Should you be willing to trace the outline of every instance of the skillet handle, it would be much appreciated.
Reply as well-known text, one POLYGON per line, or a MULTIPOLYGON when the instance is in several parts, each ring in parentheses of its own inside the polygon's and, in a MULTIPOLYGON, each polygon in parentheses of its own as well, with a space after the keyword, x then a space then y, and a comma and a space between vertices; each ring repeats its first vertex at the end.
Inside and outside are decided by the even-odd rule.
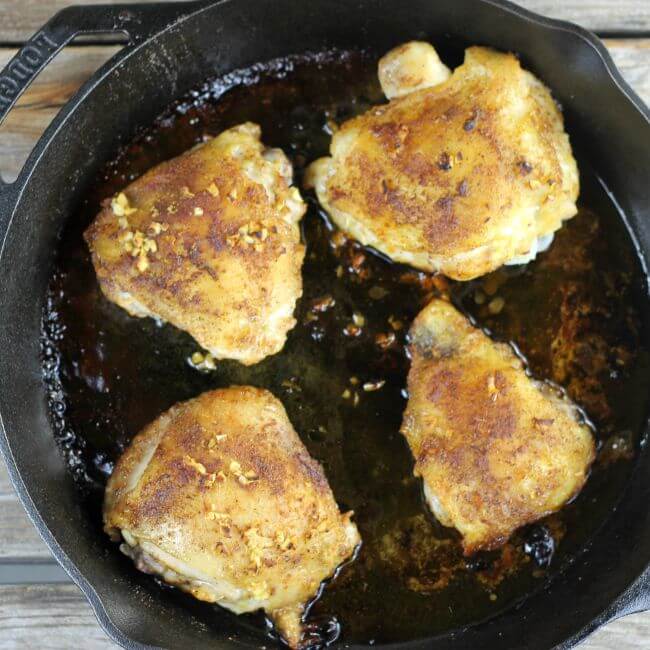
MULTIPOLYGON (((203 3, 186 3, 174 2, 169 4, 90 6, 71 6, 60 11, 26 42, 0 73, 0 125, 6 117, 18 99, 36 77, 65 45, 81 34, 120 34, 127 38, 125 48, 131 48, 148 36, 177 20, 182 16, 203 3)), ((6 213, 5 207, 15 185, 5 182, 0 176, 0 217, 6 213)))

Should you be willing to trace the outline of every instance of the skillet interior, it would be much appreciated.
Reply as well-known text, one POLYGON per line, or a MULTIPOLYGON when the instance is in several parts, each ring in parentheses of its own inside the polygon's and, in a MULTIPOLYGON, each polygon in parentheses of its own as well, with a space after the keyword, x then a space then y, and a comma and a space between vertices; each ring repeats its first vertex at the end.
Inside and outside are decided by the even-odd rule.
MULTIPOLYGON (((305 290, 297 311, 299 321, 282 352, 248 369, 235 362, 219 362, 217 371, 201 375, 186 362, 197 347, 190 337, 171 327, 157 327, 153 321, 132 319, 101 296, 81 234, 103 201, 154 164, 244 120, 260 122, 266 143, 290 152, 299 184, 305 163, 328 152, 327 120, 339 121, 382 101, 376 78, 376 54, 331 54, 284 60, 228 75, 181 99, 107 167, 78 214, 73 215, 63 233, 45 317, 45 362, 55 434, 84 490, 88 512, 101 536, 100 511, 105 478, 133 434, 171 405, 209 389, 234 384, 250 384, 270 388, 286 405, 290 418, 313 455, 323 463, 343 509, 354 509, 365 546, 314 606, 309 621, 315 632, 332 640, 342 622, 341 642, 404 641, 462 627, 490 616, 536 589, 574 558, 615 506, 636 451, 650 386, 648 352, 642 344, 645 279, 632 244, 615 209, 584 160, 582 212, 559 233, 552 250, 529 267, 496 273, 478 282, 448 284, 453 300, 497 333, 516 342, 538 376, 563 381, 594 421, 601 452, 588 486, 572 506, 517 535, 500 551, 463 559, 456 536, 431 520, 421 499, 419 483, 412 478, 412 459, 399 431, 408 363, 404 347, 406 330, 419 309, 448 283, 381 259, 350 243, 338 246, 314 200, 302 226, 308 258, 303 271, 305 290), (357 312, 366 321, 357 337, 343 334, 357 312), (489 313, 490 294, 506 298, 506 305, 496 317, 489 313), (387 352, 376 345, 375 337, 391 332, 397 339, 387 352), (360 385, 377 379, 387 382, 378 392, 364 392, 360 385), (324 313, 318 311, 325 297, 334 297, 336 304, 324 313), (549 567, 550 555, 557 544, 558 552, 549 567), (396 332, 389 322, 404 324, 396 332)), ((229 617, 220 609, 195 605, 190 597, 171 591, 167 596, 203 619, 229 617)))
MULTIPOLYGON (((98 142, 93 142, 90 136, 81 135, 82 141, 76 143, 78 149, 74 149, 74 138, 69 138, 65 145, 60 143, 58 151, 50 150, 45 155, 55 156, 55 160, 59 163, 58 168, 41 166, 38 171, 41 175, 41 184, 32 183, 30 192, 26 194, 20 207, 23 211, 23 220, 17 219, 10 233, 10 239, 16 236, 16 241, 34 243, 38 250, 44 254, 43 258, 48 264, 43 261, 42 265, 27 267, 21 264, 20 256, 16 255, 11 265, 7 265, 7 256, 3 255, 3 262, 8 274, 7 288, 12 286, 16 289, 21 289, 14 294, 23 298, 18 297, 13 304, 14 312, 6 312, 11 315, 3 327, 3 335, 14 332, 13 341, 21 341, 20 345, 12 344, 13 355, 9 358, 6 354, 2 361, 9 364, 4 370, 12 370, 15 381, 16 387, 7 386, 7 390, 2 393, 6 401, 3 405, 3 415, 5 422, 9 427, 12 434, 12 446, 17 457, 19 465, 25 476, 36 476, 35 469, 39 467, 42 480, 37 484, 31 485, 31 490, 50 527, 55 530, 55 534, 75 556, 75 560, 83 569, 88 574, 93 576, 91 581, 100 585, 100 590, 105 594, 111 594, 111 602, 105 601, 111 610, 111 617, 119 619, 122 626, 129 628, 129 634, 135 638, 168 645, 174 645, 184 638, 186 644, 188 639, 196 639, 205 638, 207 643, 208 638, 222 638, 237 631, 239 638, 260 638, 255 631, 242 629, 232 618, 224 621, 220 616, 218 621, 211 616, 207 618, 203 616, 196 618, 187 617, 186 611, 187 607, 193 608, 193 606, 183 604, 179 605, 174 595, 161 600, 157 589, 148 579, 135 575, 131 568, 126 562, 114 557, 113 553, 106 554, 106 545, 102 537, 97 531, 97 525, 90 520, 84 507, 78 507, 78 498, 68 479, 67 475, 63 473, 59 458, 53 454, 50 435, 45 413, 42 402, 42 390, 38 376, 38 370, 34 363, 38 359, 35 348, 35 340, 30 340, 24 334, 31 327, 34 334, 37 330, 40 304, 35 312, 34 307, 25 297, 24 292, 26 283, 33 281, 33 286, 37 287, 42 296, 44 292, 44 287, 49 269, 48 265, 51 259, 51 251, 47 247, 47 243, 52 243, 52 239, 58 230, 58 226, 64 216, 73 211, 73 206, 78 206, 81 202, 81 197, 85 189, 90 185, 91 179, 97 172, 103 156, 107 160, 115 149, 115 140, 110 140, 97 123, 93 125, 94 131, 90 129, 91 123, 90 113, 86 112, 93 103, 89 102, 79 114, 83 126, 84 114, 89 127, 88 133, 95 133, 99 138, 98 142), (70 194, 61 193, 57 196, 56 190, 46 181, 57 181, 59 172, 61 177, 65 176, 66 165, 72 181, 69 186, 70 194), (78 161, 78 153, 86 143, 89 148, 91 144, 94 157, 90 158, 90 163, 87 168, 78 168, 77 172, 73 174, 73 169, 78 161), (38 418, 36 422, 27 422, 27 418, 18 418, 19 407, 29 406, 28 400, 36 396, 36 404, 40 407, 31 411, 38 418), (39 234, 39 238, 35 239, 36 230, 32 221, 31 233, 29 229, 29 221, 25 215, 43 215, 44 227, 43 232, 39 234), (20 403, 14 399, 13 403, 7 401, 16 390, 22 390, 23 397, 20 403), (33 431, 45 432, 42 436, 34 435, 20 437, 20 431, 24 432, 33 431), (169 626, 163 625, 161 630, 160 616, 167 617, 172 622, 169 626), (38 395, 32 396, 28 391, 29 386, 38 386, 38 395), (77 539, 83 540, 81 546, 77 543, 77 548, 73 549, 71 541, 77 539), (12 416, 17 418, 13 421, 21 426, 11 427, 12 416), (108 589, 107 585, 112 582, 112 574, 118 578, 108 589), (47 214, 43 214, 43 204, 49 207, 47 214), (20 314, 21 318, 15 319, 16 314, 20 314), (17 335, 19 331, 23 334, 21 337, 17 335), (18 239, 21 235, 27 239, 18 239), (54 494, 58 495, 56 499, 52 498, 54 494), (48 180, 48 174, 53 175, 48 180), (69 516, 63 517, 64 512, 69 516), (25 311, 20 311, 20 306, 25 311), (62 522, 66 523, 62 528, 62 522), (28 469, 31 464, 32 470, 28 469), (128 588, 132 591, 127 593, 128 588), (30 207, 30 200, 33 201, 30 207), (37 186, 40 191, 36 191, 37 186), (27 365, 28 361, 32 365, 27 365)), ((595 606, 590 608, 587 603, 583 603, 584 609, 580 610, 581 604, 578 597, 573 599, 574 614, 581 613, 583 618, 572 621, 567 621, 564 629, 557 629, 552 632, 547 630, 545 639, 543 633, 535 637, 535 641, 528 646, 536 648, 535 644, 540 643, 540 647, 546 646, 551 638, 558 640, 569 631, 576 631, 590 620, 593 615, 603 609, 603 603, 609 602, 619 592, 622 585, 634 575, 639 573, 639 567, 643 566, 644 558, 634 558, 636 562, 632 562, 623 544, 617 544, 615 548, 608 548, 604 539, 597 538, 599 546, 598 550, 602 553, 602 563, 616 562, 616 555, 621 554, 628 560, 628 566, 623 566, 627 563, 621 561, 621 567, 616 580, 612 579, 608 592, 608 576, 601 577, 599 586, 603 599, 598 603, 593 602, 589 604, 595 606)), ((571 580, 576 580, 577 576, 570 577, 569 573, 575 570, 585 559, 581 556, 568 573, 566 584, 561 580, 556 581, 554 585, 543 594, 536 596, 533 600, 538 601, 534 611, 542 616, 550 611, 544 608, 544 602, 547 607, 552 606, 553 600, 547 600, 554 590, 561 590, 564 583, 570 588, 571 580)), ((114 80, 105 84, 103 90, 101 86, 95 91, 94 101, 101 101, 102 97, 106 101, 115 101, 115 93, 131 106, 131 98, 115 85, 111 90, 110 85, 118 83, 114 80)), ((153 115, 143 115, 146 111, 141 107, 140 119, 135 119, 131 122, 120 112, 116 118, 106 118, 109 122, 114 119, 124 120, 124 129, 119 132, 124 134, 124 139, 128 138, 137 124, 146 124, 150 122, 153 115)), ((378 38, 377 51, 380 51, 389 45, 408 37, 419 36, 408 30, 409 23, 405 21, 401 36, 399 29, 391 31, 390 44, 387 38, 378 38)), ((474 628, 473 634, 486 634, 486 638, 490 637, 493 633, 495 622, 502 625, 505 621, 526 618, 521 613, 511 614, 494 619, 492 623, 474 628)), ((436 34, 435 30, 428 31, 426 36, 438 45, 446 43, 450 51, 458 53, 459 46, 463 44, 463 40, 447 38, 441 35, 444 30, 436 34)), ((578 135, 584 131, 584 116, 574 110, 569 110, 570 124, 572 135, 578 135)), ((192 74, 187 74, 188 79, 184 79, 186 83, 180 84, 178 76, 174 80, 177 86, 173 89, 167 88, 169 92, 166 100, 179 93, 179 89, 198 81, 200 70, 195 68, 192 74)), ((627 188, 631 191, 618 194, 619 198, 625 198, 630 200, 630 209, 629 213, 633 222, 640 216, 639 212, 634 210, 634 196, 633 188, 627 188)), ((264 60, 264 53, 260 52, 258 56, 250 57, 254 53, 249 52, 247 57, 239 52, 239 57, 243 59, 242 63, 247 63, 257 59, 264 60)), ((301 49, 314 49, 315 42, 324 45, 330 43, 322 36, 301 49)), ((604 205, 602 197, 594 199, 598 206, 598 211, 606 217, 605 213, 609 211, 604 205)), ((614 537, 618 537, 621 530, 613 519, 609 521, 608 528, 614 532, 614 537)), ((386 25, 395 25, 390 21, 390 17, 384 14, 382 18, 388 22, 383 23, 383 31, 378 29, 377 34, 387 35, 386 25)), ((634 495, 634 499, 628 498, 625 502, 626 507, 634 509, 637 496, 642 499, 643 493, 634 495)), ((630 463, 621 474, 621 484, 626 474, 632 476, 634 471, 630 463)), ((170 42, 168 42, 163 55, 169 57, 174 36, 172 33, 170 42)), ((633 521, 629 520, 629 514, 626 518, 630 526, 642 525, 643 521, 638 517, 633 521)), ((636 470, 641 472, 643 466, 638 463, 645 462, 644 458, 641 456, 636 459, 636 470)), ((338 30, 338 32, 332 31, 328 33, 339 33, 343 42, 347 46, 345 30, 338 30)), ((234 55, 233 60, 225 64, 228 69, 238 65, 234 55)), ((134 82, 130 89, 137 95, 142 91, 134 82)), ((181 38, 182 44, 186 47, 189 42, 196 44, 196 40, 181 38)), ((521 628, 517 633, 515 625, 509 628, 508 634, 521 634, 521 628)), ((466 607, 465 611, 471 611, 473 617, 477 617, 476 610, 464 603, 466 607)), ((151 89, 153 98, 161 101, 160 93, 151 89)), ((470 644, 468 647, 472 647, 471 634, 464 635, 464 640, 470 644)), ((416 16, 411 16, 411 24, 421 24, 421 20, 416 20, 416 16)), ((318 456, 317 450, 319 445, 319 440, 312 441, 315 452, 318 456)), ((165 104, 160 101, 154 108, 159 112, 165 104)), ((613 498, 621 494, 622 486, 618 485, 613 498)), ((198 37, 200 33, 198 21, 195 26, 196 30, 193 34, 198 37)), ((637 233, 640 237, 643 245, 643 231, 637 227, 637 233)), ((607 182, 616 182, 616 175, 611 175, 607 182)), ((630 133, 627 144, 632 144, 634 139, 630 133)), ((638 535, 632 535, 635 544, 640 540, 638 535)), ((268 44, 260 45, 260 50, 268 49, 268 44)), ((594 140, 590 138, 584 140, 591 143, 593 151, 594 140)), ((237 23, 239 18, 231 15, 230 19, 237 23)), ((560 99, 570 99, 569 95, 563 97, 560 89, 560 99)), ((432 20, 433 24, 440 26, 444 24, 440 21, 436 22, 432 20)), ((172 396, 172 401, 185 395, 177 395, 172 396)), ((551 82, 548 75, 542 73, 542 77, 551 82)), ((3 290, 3 299, 7 298, 7 290, 3 290)), ((585 577, 595 578, 591 573, 586 573, 585 577)), ((584 563, 595 562, 594 557, 584 563)), ((471 37, 466 40, 479 40, 478 36, 473 39, 471 37)), ((135 111, 138 105, 135 101, 133 105, 135 111)), ((502 333, 509 335, 506 327, 502 333)), ((195 385, 194 392, 198 392, 199 388, 195 385)), ((226 10, 226 17, 222 16, 222 21, 228 18, 226 10)), ((218 70, 213 61, 213 70, 218 70)), ((599 194, 599 190, 595 190, 595 197, 599 194)), ((202 69, 204 76, 207 65, 202 69)), ((603 174, 608 170, 598 170, 603 174)), ((143 323, 138 323, 137 327, 142 327, 143 323)), ((300 51, 300 48, 294 48, 293 51, 300 51)), ((496 322, 493 327, 499 330, 496 322)), ((532 628, 528 625, 531 634, 533 633, 532 628)), ((296 36, 296 40, 300 42, 300 37, 296 36)), ((445 642, 441 639, 441 648, 445 642)), ((623 509, 618 509, 622 516, 623 509)), ((320 30, 314 26, 315 32, 320 30)), ((522 639, 521 635, 514 638, 522 639)), ((567 107, 571 108, 569 100, 567 107)), ((183 149, 185 144, 177 149, 183 149)), ((446 629, 443 624, 440 629, 446 629)), ((179 48, 179 57, 182 52, 179 48)), ((635 480, 633 475, 630 481, 635 480)), ((119 104, 114 108, 119 109, 119 104)), ((93 208, 88 208, 91 213, 93 208)), ((136 78, 131 76, 132 81, 136 78)), ((489 40, 496 42, 493 38, 489 40)), ((175 146, 181 144, 176 142, 175 146)), ((5 377, 10 376, 5 373, 5 377)), ((605 509, 609 512, 609 507, 605 509)), ((532 600, 528 602, 532 605, 532 600)), ((631 124, 634 125, 634 119, 631 124)), ((557 86, 555 89, 558 93, 557 86)), ((603 521, 604 517, 599 520, 603 521)))

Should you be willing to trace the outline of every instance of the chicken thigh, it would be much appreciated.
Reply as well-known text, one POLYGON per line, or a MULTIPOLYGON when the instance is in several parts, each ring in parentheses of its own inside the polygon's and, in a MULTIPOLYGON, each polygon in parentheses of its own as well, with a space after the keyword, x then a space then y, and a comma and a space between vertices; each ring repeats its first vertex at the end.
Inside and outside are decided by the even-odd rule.
POLYGON ((430 272, 441 272, 454 279, 469 280, 506 264, 525 263, 547 246, 563 221, 575 215, 579 184, 578 172, 560 112, 547 88, 534 76, 521 68, 518 58, 483 47, 467 48, 464 63, 450 73, 428 43, 411 42, 394 49, 379 61, 379 79, 389 102, 345 123, 333 134, 329 156, 314 162, 307 172, 307 185, 315 188, 319 201, 337 226, 363 244, 373 247, 396 261, 430 272))
POLYGON ((493 548, 506 541, 514 530, 560 508, 580 491, 586 480, 595 451, 591 431, 583 422, 576 406, 556 388, 530 377, 509 345, 494 342, 473 326, 450 303, 435 299, 416 318, 409 333, 412 363, 408 378, 409 399, 401 427, 415 458, 415 475, 422 477, 426 501, 442 525, 456 527, 461 534, 466 555, 476 550, 493 548))
POLYGON ((305 250, 300 238, 299 222, 306 209, 297 189, 292 186, 292 166, 280 149, 266 149, 260 141, 260 127, 246 122, 147 172, 105 205, 85 234, 100 285, 105 295, 135 317, 152 316, 186 331, 216 358, 230 358, 250 365, 283 348, 287 333, 294 325, 293 308, 302 291, 301 268, 305 250))
POLYGON ((332 575, 340 564, 351 557, 360 540, 356 526, 351 521, 351 512, 341 515, 320 464, 310 457, 293 428, 281 403, 267 390, 238 386, 207 392, 194 399, 175 405, 136 436, 117 464, 106 488, 104 511, 105 531, 115 540, 124 540, 120 549, 134 560, 138 569, 157 575, 202 600, 216 603, 238 614, 263 608, 289 645, 296 648, 301 639, 301 619, 306 603, 317 594, 321 582, 332 575))

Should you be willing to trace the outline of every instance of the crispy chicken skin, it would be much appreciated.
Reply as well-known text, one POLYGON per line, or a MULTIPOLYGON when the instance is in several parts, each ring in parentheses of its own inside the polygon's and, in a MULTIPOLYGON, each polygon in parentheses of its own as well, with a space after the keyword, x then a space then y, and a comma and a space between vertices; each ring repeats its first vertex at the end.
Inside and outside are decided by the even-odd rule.
POLYGON ((408 378, 409 401, 403 418, 402 429, 416 460, 414 474, 423 478, 425 497, 432 511, 443 525, 456 527, 461 534, 466 554, 500 545, 519 527, 558 509, 577 494, 585 483, 595 451, 591 431, 581 421, 576 406, 550 386, 527 375, 522 363, 509 345, 494 342, 481 331, 475 328, 449 303, 436 299, 420 312, 410 330, 410 351, 412 363, 408 378))
POLYGON ((202 347, 218 358, 237 359, 248 366, 283 348, 287 332, 295 325, 293 309, 302 292, 301 267, 305 251, 300 239, 299 222, 306 209, 297 189, 292 187, 292 166, 280 149, 266 149, 260 140, 260 127, 251 123, 243 123, 173 159, 156 166, 126 188, 123 192, 107 202, 85 234, 99 282, 105 295, 133 316, 158 318, 190 333, 202 347))
POLYGON ((356 527, 351 521, 351 512, 341 515, 320 465, 309 455, 292 426, 281 403, 267 390, 237 386, 208 392, 171 408, 137 435, 118 462, 106 488, 104 510, 105 531, 115 540, 123 539, 121 549, 135 561, 137 568, 157 575, 204 601, 214 602, 239 614, 264 608, 289 646, 297 647, 301 637, 301 617, 306 603, 316 594, 322 581, 332 575, 340 564, 350 557, 361 540, 356 527))
POLYGON ((560 112, 547 88, 530 73, 522 69, 517 57, 480 46, 466 49, 464 63, 451 74, 428 43, 411 42, 394 49, 379 61, 379 78, 389 102, 343 124, 333 135, 329 157, 318 159, 308 170, 306 186, 314 186, 319 200, 337 226, 363 244, 371 246, 393 259, 426 271, 442 273, 457 280, 468 280, 490 272, 505 263, 524 263, 550 244, 554 232, 575 213, 579 186, 578 172, 560 112))

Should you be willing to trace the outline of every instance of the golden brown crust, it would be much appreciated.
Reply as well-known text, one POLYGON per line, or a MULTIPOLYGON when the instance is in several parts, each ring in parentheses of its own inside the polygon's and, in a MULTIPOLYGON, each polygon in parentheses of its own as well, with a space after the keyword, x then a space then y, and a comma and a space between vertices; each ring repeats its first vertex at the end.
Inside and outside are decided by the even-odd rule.
POLYGON ((106 296, 136 316, 155 316, 189 332, 206 349, 219 358, 235 358, 249 365, 281 349, 289 329, 294 326, 293 308, 302 291, 300 271, 304 255, 298 224, 306 209, 297 190, 291 187, 291 165, 279 150, 265 150, 259 139, 259 127, 248 123, 232 128, 206 143, 157 166, 127 187, 122 195, 107 202, 85 234, 100 285, 106 296))
POLYGON ((515 257, 529 252, 537 238, 559 229, 563 220, 574 215, 578 188, 577 170, 559 111, 545 86, 521 68, 516 57, 477 46, 467 49, 465 61, 447 81, 395 99, 343 124, 332 138, 331 158, 317 161, 310 176, 321 202, 339 226, 363 243, 374 247, 396 260, 430 271, 439 271, 463 281, 484 274, 515 257))
POLYGON ((294 645, 304 604, 314 596, 321 582, 352 554, 360 539, 349 513, 341 515, 321 467, 308 453, 292 427, 281 404, 269 391, 250 387, 234 387, 211 391, 171 408, 136 436, 118 463, 107 485, 104 514, 105 530, 115 538, 121 534, 128 543, 128 554, 151 554, 142 564, 200 599, 217 602, 237 612, 264 608, 294 645), (164 568, 151 569, 151 557, 164 568))
POLYGON ((410 331, 412 364, 408 379, 409 400, 401 427, 416 460, 415 474, 423 478, 426 493, 434 512, 445 525, 454 526, 461 532, 466 553, 482 548, 492 548, 504 542, 515 529, 558 509, 580 491, 587 477, 589 467, 594 457, 594 443, 589 428, 580 422, 576 407, 565 397, 559 397, 551 387, 528 377, 522 363, 508 345, 494 343, 445 301, 434 300, 418 315, 410 331))

